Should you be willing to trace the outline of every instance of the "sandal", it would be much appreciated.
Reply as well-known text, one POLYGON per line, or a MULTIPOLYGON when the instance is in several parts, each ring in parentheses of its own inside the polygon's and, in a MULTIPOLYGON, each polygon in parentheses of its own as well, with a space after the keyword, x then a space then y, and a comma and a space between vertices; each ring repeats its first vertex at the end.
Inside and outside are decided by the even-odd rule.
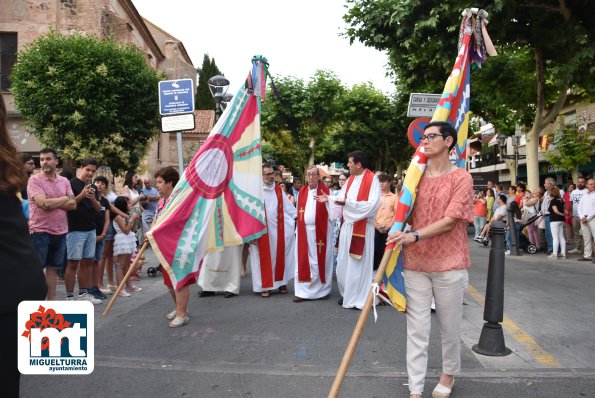
POLYGON ((176 317, 176 311, 175 309, 166 315, 166 319, 171 321, 172 320, 176 317))
POLYGON ((132 292, 138 292, 142 291, 142 288, 132 285, 132 287, 127 289, 127 291, 132 292))
POLYGON ((170 329, 171 328, 175 328, 183 326, 187 324, 189 320, 189 318, 188 316, 180 317, 176 316, 169 324, 170 329))
POLYGON ((286 294, 288 293, 288 289, 286 285, 284 285, 279 288, 279 293, 282 294, 286 294))
POLYGON ((270 292, 268 291, 264 291, 260 293, 261 297, 266 298, 270 297, 270 292))
POLYGON ((122 289, 119 294, 120 297, 129 297, 132 295, 125 290, 126 289, 122 289))

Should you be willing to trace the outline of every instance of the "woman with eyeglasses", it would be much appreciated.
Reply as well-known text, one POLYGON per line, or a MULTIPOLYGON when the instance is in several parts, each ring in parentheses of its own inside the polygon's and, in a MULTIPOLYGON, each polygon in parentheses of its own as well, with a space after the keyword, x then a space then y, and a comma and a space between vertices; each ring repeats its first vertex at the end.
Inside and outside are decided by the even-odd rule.
POLYGON ((448 122, 430 122, 425 128, 421 144, 429 161, 418 185, 417 198, 410 217, 411 232, 392 232, 386 242, 404 246, 403 256, 405 287, 407 292, 407 369, 409 381, 410 398, 421 398, 424 388, 428 359, 432 296, 435 300, 438 323, 442 340, 442 372, 439 383, 433 390, 432 397, 449 397, 454 384, 454 377, 460 373, 461 363, 461 327, 463 312, 463 300, 468 282, 468 269, 471 265, 467 235, 467 224, 473 221, 473 183, 471 175, 464 169, 453 166, 450 162, 449 155, 457 140, 457 132, 448 122))

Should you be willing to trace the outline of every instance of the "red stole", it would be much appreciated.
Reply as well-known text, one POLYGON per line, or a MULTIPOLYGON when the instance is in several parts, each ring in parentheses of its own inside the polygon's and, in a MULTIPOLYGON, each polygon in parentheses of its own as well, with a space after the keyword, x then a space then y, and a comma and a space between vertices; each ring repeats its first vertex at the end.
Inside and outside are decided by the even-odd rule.
MULTIPOLYGON (((274 281, 279 281, 283 280, 285 268, 285 250, 284 221, 283 194, 281 187, 276 184, 275 189, 277 204, 277 242, 276 259, 274 281)), ((267 232, 258 239, 258 244, 260 260, 261 278, 263 288, 273 288, 272 263, 269 237, 267 232)), ((265 209, 265 218, 268 217, 265 209)))
MULTIPOLYGON (((367 218, 360 219, 354 223, 352 236, 349 251, 350 257, 357 259, 361 259, 363 254, 365 243, 365 235, 367 218)), ((359 189, 356 201, 367 201, 369 198, 369 194, 374 177, 374 173, 367 169, 365 169, 359 189)), ((351 175, 348 180, 345 197, 347 198, 347 194, 353 181, 355 176, 351 175)))
MULTIPOLYGON (((308 185, 302 187, 298 195, 298 211, 297 230, 298 252, 297 261, 298 259, 298 282, 310 282, 311 278, 309 257, 306 227, 304 214, 307 201, 310 191, 308 185)), ((322 285, 326 283, 325 265, 326 261, 328 221, 328 211, 325 203, 316 202, 316 216, 315 220, 316 238, 315 244, 317 253, 319 275, 322 285)), ((317 196, 329 194, 329 189, 324 184, 319 183, 317 189, 317 196)))

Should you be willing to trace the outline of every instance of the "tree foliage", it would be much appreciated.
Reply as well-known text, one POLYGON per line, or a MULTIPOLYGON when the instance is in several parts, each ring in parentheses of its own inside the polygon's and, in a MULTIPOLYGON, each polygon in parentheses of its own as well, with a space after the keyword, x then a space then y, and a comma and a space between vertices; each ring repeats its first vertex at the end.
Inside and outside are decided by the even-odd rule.
MULTIPOLYGON (((274 79, 281 96, 278 100, 271 92, 263 106, 262 121, 264 138, 272 143, 284 137, 291 140, 289 148, 291 152, 282 160, 296 172, 305 168, 308 164, 316 162, 317 146, 323 138, 339 122, 339 113, 340 99, 345 89, 334 73, 327 71, 317 71, 313 77, 305 84, 302 80, 289 77, 282 77, 274 79), (293 152, 296 148, 300 148, 297 154, 293 152)), ((277 144, 285 144, 288 140, 283 140, 277 144)))
POLYGON ((215 110, 215 101, 209 89, 208 81, 211 77, 222 74, 215 62, 215 58, 211 59, 208 54, 204 54, 203 62, 200 70, 195 101, 195 108, 201 110, 215 110))
POLYGON ((309 163, 324 163, 329 164, 336 161, 346 163, 348 153, 357 150, 364 150, 371 160, 370 168, 392 172, 400 165, 409 160, 412 150, 407 140, 406 98, 388 97, 370 84, 355 85, 350 89, 345 88, 331 72, 318 71, 306 84, 303 80, 290 77, 277 77, 275 81, 282 98, 277 99, 270 93, 268 100, 264 103, 262 115, 263 135, 266 141, 262 152, 269 155, 278 163, 283 163, 299 175, 309 163))
MULTIPOLYGON (((490 25, 488 29, 499 53, 498 57, 492 58, 479 70, 473 72, 471 85, 472 91, 471 112, 488 118, 500 131, 513 132, 516 121, 532 127, 527 137, 528 173, 530 185, 535 186, 538 179, 537 160, 537 140, 540 131, 553 120, 564 103, 570 89, 574 95, 591 100, 595 95, 594 85, 595 77, 593 62, 595 55, 593 41, 595 14, 588 0, 557 2, 546 2, 539 0, 477 0, 472 6, 485 9, 489 14, 490 25)), ((456 55, 458 32, 462 10, 471 5, 465 0, 442 1, 438 0, 347 0, 348 10, 344 18, 349 26, 346 33, 351 41, 358 40, 369 46, 389 53, 390 64, 395 76, 399 92, 441 92, 456 55)))
POLYGON ((149 141, 160 133, 157 129, 159 120, 157 87, 160 79, 158 74, 148 66, 142 53, 136 47, 77 33, 67 37, 53 31, 26 46, 19 54, 11 76, 15 105, 26 121, 28 126, 43 145, 56 148, 61 151, 65 159, 74 160, 95 156, 102 164, 107 164, 116 172, 136 167, 146 153, 149 141))
POLYGON ((560 131, 559 139, 555 144, 555 149, 550 149, 544 155, 553 167, 558 170, 565 170, 570 171, 576 169, 580 166, 589 163, 595 154, 595 147, 593 144, 593 133, 587 130, 583 132, 579 133, 576 128, 567 128, 560 131))

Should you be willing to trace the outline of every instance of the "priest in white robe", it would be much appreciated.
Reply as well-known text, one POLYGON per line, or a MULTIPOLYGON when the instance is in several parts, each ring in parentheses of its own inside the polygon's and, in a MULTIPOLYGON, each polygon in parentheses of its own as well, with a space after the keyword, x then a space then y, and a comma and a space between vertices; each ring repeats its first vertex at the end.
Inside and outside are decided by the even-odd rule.
POLYGON ((297 215, 296 209, 286 196, 281 187, 274 183, 274 169, 266 163, 263 167, 263 193, 267 222, 267 233, 251 243, 249 250, 253 289, 255 293, 260 293, 262 297, 269 297, 271 291, 279 288, 279 293, 284 294, 288 293, 287 286, 288 282, 294 277, 295 263, 295 219, 297 215))
POLYGON ((201 269, 197 283, 203 289, 199 296, 202 297, 212 296, 217 292, 224 292, 224 298, 230 298, 239 294, 242 262, 242 257, 243 243, 242 245, 230 246, 224 247, 222 251, 211 253, 205 256, 201 269))
POLYGON ((296 269, 294 281, 295 295, 293 301, 297 303, 307 300, 328 299, 330 295, 332 285, 333 263, 333 230, 329 215, 329 204, 319 202, 315 199, 320 195, 329 195, 329 188, 324 184, 319 182, 321 178, 317 166, 311 165, 307 170, 308 184, 301 188, 299 192, 299 199, 297 203, 297 224, 296 269))
POLYGON ((353 308, 362 309, 370 291, 373 278, 374 232, 374 221, 380 202, 380 187, 378 179, 372 172, 364 167, 367 163, 367 155, 361 151, 354 151, 349 155, 347 164, 351 175, 336 197, 328 196, 318 197, 319 201, 329 201, 332 218, 342 216, 343 222, 340 230, 336 272, 339 291, 342 297, 338 303, 345 308, 353 308))

